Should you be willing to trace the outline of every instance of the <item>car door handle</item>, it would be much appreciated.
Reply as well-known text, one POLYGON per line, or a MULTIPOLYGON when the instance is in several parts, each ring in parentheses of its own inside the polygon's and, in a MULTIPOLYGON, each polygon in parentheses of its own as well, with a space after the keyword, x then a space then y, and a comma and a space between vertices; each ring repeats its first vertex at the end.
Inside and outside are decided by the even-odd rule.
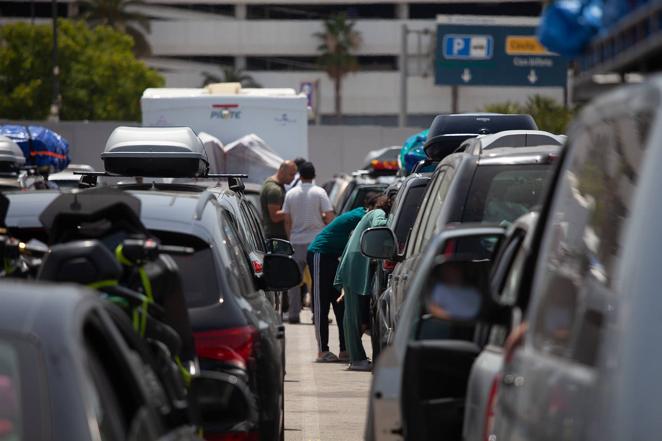
POLYGON ((520 387, 524 385, 525 380, 523 376, 510 374, 506 374, 503 378, 502 383, 504 386, 515 387, 520 387))
POLYGON ((284 339, 285 337, 285 325, 282 324, 277 327, 276 338, 279 339, 284 339))
POLYGON ((408 280, 409 276, 407 275, 403 275, 401 278, 402 281, 404 281, 408 280))
POLYGON ((396 281, 396 282, 400 280, 400 276, 396 275, 397 276, 393 276, 390 278, 394 281, 396 281))

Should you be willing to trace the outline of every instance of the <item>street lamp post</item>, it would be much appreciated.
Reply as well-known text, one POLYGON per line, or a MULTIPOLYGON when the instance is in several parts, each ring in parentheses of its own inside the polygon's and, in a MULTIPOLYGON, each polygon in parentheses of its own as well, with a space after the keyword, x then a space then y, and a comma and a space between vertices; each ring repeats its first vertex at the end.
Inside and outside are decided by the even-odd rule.
POLYGON ((49 119, 52 121, 59 121, 61 99, 60 94, 59 74, 58 55, 58 41, 57 18, 57 0, 51 0, 52 10, 53 45, 52 50, 53 76, 52 104, 51 105, 49 119))

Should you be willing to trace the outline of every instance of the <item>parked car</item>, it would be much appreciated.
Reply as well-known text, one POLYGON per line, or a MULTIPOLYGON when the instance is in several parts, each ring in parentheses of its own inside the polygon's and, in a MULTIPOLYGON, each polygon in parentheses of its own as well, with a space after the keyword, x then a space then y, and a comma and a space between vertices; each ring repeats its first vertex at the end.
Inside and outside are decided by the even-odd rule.
MULTIPOLYGON (((164 393, 153 372, 140 353, 126 342, 114 319, 108 312, 106 302, 87 289, 70 285, 4 282, 0 287, 0 434, 3 439, 51 440, 56 439, 97 440, 100 436, 113 440, 200 440, 191 424, 173 428, 163 418, 161 397, 164 393)), ((251 409, 247 389, 238 378, 226 374, 193 378, 189 399, 197 404, 199 413, 203 415, 226 413, 240 420, 247 418, 251 409)))
MULTIPOLYGON (((370 395, 365 440, 412 440, 461 439, 466 387, 472 363, 480 351, 479 341, 474 341, 476 326, 456 325, 451 321, 433 317, 428 306, 439 275, 444 273, 442 266, 444 260, 453 256, 470 256, 472 275, 486 280, 489 264, 505 232, 501 226, 473 224, 451 226, 431 238, 422 255, 417 271, 412 274, 412 285, 400 312, 400 318, 391 344, 384 348, 374 368, 370 395)), ((365 254, 378 254, 379 250, 395 244, 395 240, 388 229, 375 229, 373 234, 364 233, 363 248, 365 254)), ((460 309, 470 311, 476 300, 471 300, 468 292, 460 291, 460 309)))
POLYGON ((470 138, 461 143, 458 150, 479 154, 484 150, 505 147, 520 146, 518 147, 548 145, 563 145, 566 139, 566 135, 555 135, 546 131, 534 130, 506 130, 488 135, 481 135, 475 138, 470 138))
POLYGON ((392 146, 390 147, 386 147, 370 151, 363 161, 363 169, 371 172, 376 175, 394 175, 399 171, 398 157, 402 146, 392 146))
MULTIPOLYGON (((481 345, 481 351, 473 364, 469 377, 463 427, 463 441, 483 441, 488 439, 492 431, 494 419, 494 409, 501 369, 503 362, 505 340, 512 326, 516 327, 522 322, 521 311, 510 309, 511 318, 508 324, 496 323, 498 324, 484 323, 478 324, 481 335, 477 336, 481 345)), ((538 213, 529 213, 516 220, 509 229, 498 250, 490 271, 489 292, 485 294, 490 296, 501 304, 511 305, 515 303, 517 290, 521 278, 524 265, 532 244, 538 213)))
POLYGON ((341 214, 358 207, 364 206, 366 202, 369 198, 383 193, 386 188, 395 180, 395 176, 386 176, 374 178, 366 173, 357 173, 351 177, 341 193, 338 194, 336 201, 332 203, 337 214, 341 214))
POLYGON ((48 177, 48 181, 57 185, 57 187, 62 189, 67 188, 78 188, 81 176, 74 173, 77 172, 94 172, 94 168, 85 164, 69 164, 66 169, 56 173, 50 174, 48 177))
MULTIPOLYGON (((430 175, 412 174, 397 185, 398 189, 393 201, 392 206, 386 225, 393 230, 398 243, 398 252, 404 251, 409 235, 418 211, 422 203, 426 188, 430 181, 430 175)), ((371 306, 371 333, 373 352, 373 359, 376 359, 380 351, 389 340, 392 329, 388 326, 393 322, 389 317, 389 301, 390 293, 387 289, 388 279, 396 262, 391 260, 376 261, 374 277, 371 306)))
MULTIPOLYGON (((559 146, 499 148, 485 151, 478 156, 464 151, 449 155, 439 164, 426 190, 422 205, 419 210, 404 251, 395 248, 381 251, 381 258, 397 262, 390 276, 388 312, 384 319, 389 321, 384 326, 391 330, 396 328, 401 306, 405 299, 410 283, 410 277, 417 272, 422 249, 426 246, 434 235, 439 233, 450 224, 472 222, 495 223, 511 223, 540 204, 555 161, 559 152, 559 146)), ((372 231, 385 230, 395 235, 389 227, 381 227, 372 231)), ((363 238, 376 233, 366 231, 363 238)))
POLYGON ((656 410, 662 388, 659 374, 662 364, 658 349, 662 331, 659 315, 662 299, 659 294, 659 223, 662 149, 659 144, 662 79, 657 77, 643 83, 616 90, 600 98, 582 110, 569 132, 567 153, 555 180, 555 189, 542 210, 531 249, 527 256, 513 309, 520 310, 529 305, 523 323, 511 335, 504 359, 491 440, 588 440, 658 439, 662 423, 656 410))

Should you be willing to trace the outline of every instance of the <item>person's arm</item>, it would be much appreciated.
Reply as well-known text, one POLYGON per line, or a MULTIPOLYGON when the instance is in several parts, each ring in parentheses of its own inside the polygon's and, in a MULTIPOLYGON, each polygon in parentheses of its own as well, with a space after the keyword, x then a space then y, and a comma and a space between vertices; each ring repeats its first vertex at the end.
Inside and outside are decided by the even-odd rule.
POLYGON ((283 214, 284 218, 284 226, 287 238, 289 239, 292 225, 292 221, 291 217, 289 213, 285 213, 283 214))
POLYGON ((279 223, 284 221, 285 217, 285 213, 281 210, 281 206, 276 204, 268 204, 267 206, 270 218, 273 223, 279 223))
POLYGON ((334 219, 335 215, 332 205, 325 191, 320 187, 320 199, 321 215, 323 220, 325 224, 328 224, 334 219))

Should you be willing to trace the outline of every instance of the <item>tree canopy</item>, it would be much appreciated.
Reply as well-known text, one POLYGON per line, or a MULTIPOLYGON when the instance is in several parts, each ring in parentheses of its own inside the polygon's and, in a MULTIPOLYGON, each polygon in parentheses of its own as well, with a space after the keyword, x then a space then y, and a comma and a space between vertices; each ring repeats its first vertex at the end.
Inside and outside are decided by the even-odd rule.
POLYGON ((519 114, 528 114, 532 116, 536 122, 540 130, 544 130, 557 134, 564 134, 573 116, 574 112, 570 109, 566 109, 552 98, 539 95, 533 95, 528 98, 524 105, 514 102, 507 102, 491 104, 484 107, 482 111, 498 113, 519 114))
MULTIPOLYGON (((106 26, 98 26, 91 29, 85 22, 62 19, 58 22, 58 61, 62 104, 59 115, 62 120, 140 120, 140 97, 145 88, 162 86, 165 82, 158 73, 136 59, 132 51, 133 41, 130 36, 106 26)), ((44 119, 48 116, 53 91, 52 30, 51 25, 34 25, 18 22, 0 27, 0 95, 0 117, 11 119, 44 119)))

